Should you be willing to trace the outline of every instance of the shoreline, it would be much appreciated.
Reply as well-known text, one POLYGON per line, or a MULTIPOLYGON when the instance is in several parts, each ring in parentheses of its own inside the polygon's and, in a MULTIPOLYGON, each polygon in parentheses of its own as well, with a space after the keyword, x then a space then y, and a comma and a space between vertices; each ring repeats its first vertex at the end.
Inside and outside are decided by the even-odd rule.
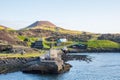
POLYGON ((20 71, 24 68, 28 66, 29 65, 25 65, 26 63, 37 60, 37 56, 36 58, 32 57, 28 58, 0 58, 0 74, 4 74, 12 72, 20 71))
POLYGON ((56 74, 63 73, 70 70, 71 66, 71 65, 67 63, 63 60, 61 60, 53 62, 41 62, 41 58, 40 57, 36 57, 22 58, 9 58, 5 57, 7 58, 0 58, 0 74, 4 74, 12 72, 21 71, 25 73, 33 73, 46 74, 53 73, 51 74, 56 74))
MULTIPOLYGON (((32 66, 33 66, 32 68, 37 68, 35 69, 40 68, 41 65, 42 68, 40 69, 39 70, 39 71, 41 70, 42 71, 42 69, 46 71, 44 72, 45 71, 41 72, 42 73, 46 73, 44 74, 49 73, 51 72, 49 71, 53 71, 51 69, 55 70, 53 69, 55 68, 56 68, 56 69, 54 72, 53 73, 63 73, 70 70, 71 66, 71 65, 66 63, 66 61, 68 61, 76 58, 76 60, 85 60, 89 62, 90 60, 91 62, 91 58, 87 58, 87 55, 77 56, 73 55, 75 56, 72 55, 72 56, 64 54, 63 52, 61 55, 62 60, 64 61, 63 66, 61 69, 61 71, 56 72, 55 71, 57 71, 57 69, 58 65, 54 64, 51 64, 55 66, 54 68, 48 69, 43 68, 43 67, 47 65, 39 62, 40 58, 38 57, 21 58, 17 57, 19 58, 10 58, 4 57, 6 58, 0 57, 0 74, 5 74, 7 73, 19 71, 31 73, 33 72, 34 74, 34 71, 29 71, 31 68, 30 69, 29 67, 32 66), (25 71, 25 69, 27 70, 28 68, 29 68, 29 69, 28 71, 25 71), (34 66, 35 65, 39 65, 38 66, 34 66)), ((119 53, 120 52, 119 48, 117 52, 114 48, 114 50, 109 50, 111 51, 107 50, 102 51, 100 50, 94 50, 90 51, 84 50, 77 50, 73 49, 75 50, 68 51, 69 53, 67 54, 72 53, 114 53, 112 52, 117 53, 119 53)), ((36 72, 37 74, 37 71, 36 72)))
POLYGON ((119 53, 120 51, 120 49, 81 49, 83 50, 77 49, 72 49, 74 50, 69 50, 66 52, 71 53, 110 53, 114 52, 115 53, 119 53))

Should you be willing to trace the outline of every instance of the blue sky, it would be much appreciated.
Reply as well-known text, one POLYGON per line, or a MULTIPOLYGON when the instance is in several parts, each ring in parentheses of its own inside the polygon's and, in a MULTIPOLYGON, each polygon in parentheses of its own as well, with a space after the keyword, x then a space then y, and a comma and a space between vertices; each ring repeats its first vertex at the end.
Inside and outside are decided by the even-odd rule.
POLYGON ((0 24, 3 25, 17 29, 19 29, 27 26, 36 21, 45 20, 50 21, 58 26, 68 29, 71 29, 75 30, 92 32, 99 33, 120 33, 120 0, 0 0, 0 24))

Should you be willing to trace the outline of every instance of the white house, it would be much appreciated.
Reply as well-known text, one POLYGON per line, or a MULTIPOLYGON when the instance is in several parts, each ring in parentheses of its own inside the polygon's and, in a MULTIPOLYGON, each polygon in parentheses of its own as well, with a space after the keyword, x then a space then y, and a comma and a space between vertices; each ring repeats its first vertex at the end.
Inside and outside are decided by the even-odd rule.
POLYGON ((58 43, 67 42, 67 39, 65 38, 61 38, 57 41, 58 43))

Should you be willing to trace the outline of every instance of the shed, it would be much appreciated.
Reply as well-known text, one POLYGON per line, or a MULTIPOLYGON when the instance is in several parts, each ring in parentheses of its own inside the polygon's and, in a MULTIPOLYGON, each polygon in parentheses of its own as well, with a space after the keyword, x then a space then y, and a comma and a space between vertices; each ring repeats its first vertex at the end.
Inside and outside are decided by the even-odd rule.
POLYGON ((41 40, 37 40, 39 41, 36 41, 33 43, 31 45, 32 48, 43 49, 44 48, 43 43, 43 41, 41 40))

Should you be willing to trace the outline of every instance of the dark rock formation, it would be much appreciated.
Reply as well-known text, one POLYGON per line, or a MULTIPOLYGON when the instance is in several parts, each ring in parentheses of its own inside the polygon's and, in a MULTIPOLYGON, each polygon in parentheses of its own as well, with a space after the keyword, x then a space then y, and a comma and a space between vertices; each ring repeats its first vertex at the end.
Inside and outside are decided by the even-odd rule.
POLYGON ((11 45, 6 45, 0 44, 0 52, 11 52, 13 48, 13 46, 11 45))
POLYGON ((67 53, 68 54, 63 54, 62 57, 62 61, 63 59, 66 63, 66 61, 75 60, 80 60, 88 62, 88 63, 92 61, 92 57, 91 57, 87 55, 74 55, 74 52, 73 54, 67 53))
MULTIPOLYGON (((65 72, 70 70, 71 65, 66 63, 62 64, 64 65, 59 64, 59 65, 54 62, 36 62, 38 63, 34 62, 34 65, 32 65, 24 69, 23 68, 23 72, 28 73, 34 73, 47 74, 51 73, 52 74, 56 74, 65 72)), ((28 62, 28 64, 29 64, 29 63, 28 62)))
POLYGON ((36 58, 0 58, 0 74, 5 73, 17 71, 19 71, 26 67, 30 66, 25 64, 32 61, 36 61, 38 59, 36 58))

